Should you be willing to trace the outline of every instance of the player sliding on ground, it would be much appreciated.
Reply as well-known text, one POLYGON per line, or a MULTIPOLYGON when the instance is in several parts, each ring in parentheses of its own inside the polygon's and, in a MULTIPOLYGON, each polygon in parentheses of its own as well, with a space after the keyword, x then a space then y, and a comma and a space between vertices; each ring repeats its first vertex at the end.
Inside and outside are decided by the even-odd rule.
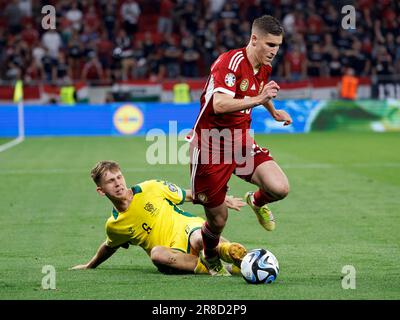
MULTIPOLYGON (((91 176, 97 187, 97 192, 102 196, 106 196, 113 204, 112 214, 106 223, 106 229, 107 237, 105 242, 101 244, 94 257, 87 263, 73 267, 74 270, 95 268, 114 254, 119 247, 127 248, 131 245, 138 245, 144 249, 161 273, 184 273, 209 274, 208 270, 199 259, 199 253, 203 248, 201 228, 205 220, 183 211, 177 206, 186 201, 192 201, 191 191, 182 189, 174 184, 159 180, 149 180, 136 185, 131 188, 127 188, 125 180, 118 163, 111 161, 101 161, 91 170, 91 176)), ((230 274, 240 274, 240 262, 246 253, 245 247, 238 243, 232 243, 222 238, 218 246, 218 256, 227 263, 226 267, 230 274)), ((226 201, 227 207, 239 211, 245 204, 241 199, 227 196, 226 201)))

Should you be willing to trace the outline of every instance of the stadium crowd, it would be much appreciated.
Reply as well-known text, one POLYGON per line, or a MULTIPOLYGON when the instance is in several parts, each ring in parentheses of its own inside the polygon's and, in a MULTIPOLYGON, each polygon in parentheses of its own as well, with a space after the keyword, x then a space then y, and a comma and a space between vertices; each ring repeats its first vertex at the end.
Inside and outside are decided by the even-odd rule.
POLYGON ((157 81, 167 78, 187 77, 194 78, 205 76, 211 64, 221 52, 247 44, 251 26, 249 22, 263 14, 271 14, 281 21, 285 30, 284 43, 274 63, 274 73, 277 78, 291 81, 313 77, 342 75, 347 67, 352 67, 358 76, 400 74, 400 2, 393 0, 363 0, 353 1, 356 12, 356 29, 344 30, 341 23, 343 16, 340 9, 350 1, 308 0, 153 0, 55 0, 51 1, 19 0, 0 0, 0 79, 12 81, 21 77, 25 82, 36 81, 55 83, 68 79, 88 81, 93 84, 110 83, 115 80, 142 79, 157 81), (41 7, 50 4, 56 8, 56 29, 43 30, 41 7))

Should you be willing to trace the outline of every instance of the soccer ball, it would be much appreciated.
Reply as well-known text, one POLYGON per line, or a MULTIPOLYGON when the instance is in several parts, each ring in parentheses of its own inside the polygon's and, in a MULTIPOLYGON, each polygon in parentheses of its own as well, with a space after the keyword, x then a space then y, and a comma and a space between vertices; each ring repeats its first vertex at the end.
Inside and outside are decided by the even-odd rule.
POLYGON ((241 272, 243 277, 246 281, 251 284, 259 284, 264 283, 268 284, 275 281, 279 273, 279 265, 278 261, 274 255, 269 251, 265 249, 260 248, 249 251, 243 259, 241 263, 241 272))

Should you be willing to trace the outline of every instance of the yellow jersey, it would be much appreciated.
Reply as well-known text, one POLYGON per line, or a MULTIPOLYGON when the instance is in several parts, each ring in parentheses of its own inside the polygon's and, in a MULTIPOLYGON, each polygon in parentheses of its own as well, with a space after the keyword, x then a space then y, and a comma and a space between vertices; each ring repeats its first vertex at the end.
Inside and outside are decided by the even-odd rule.
POLYGON ((189 238, 191 233, 195 230, 201 228, 204 220, 180 209, 177 205, 182 204, 185 200, 186 196, 186 192, 175 184, 159 180, 150 180, 136 185, 131 188, 133 192, 133 198, 127 210, 123 212, 119 212, 113 207, 111 216, 106 223, 106 231, 107 235, 106 244, 111 247, 116 247, 128 244, 141 246, 150 256, 151 249, 156 246, 164 246, 180 250, 184 252, 190 253, 190 247, 189 238))

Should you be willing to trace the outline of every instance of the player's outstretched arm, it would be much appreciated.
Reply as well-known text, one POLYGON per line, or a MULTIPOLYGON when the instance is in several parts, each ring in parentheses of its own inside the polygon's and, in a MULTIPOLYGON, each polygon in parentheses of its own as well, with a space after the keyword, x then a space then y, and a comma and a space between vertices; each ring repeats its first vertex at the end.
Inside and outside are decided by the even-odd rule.
POLYGON ((275 109, 274 105, 273 105, 272 101, 269 101, 262 105, 264 105, 264 106, 269 112, 274 119, 279 122, 284 122, 284 126, 289 125, 292 123, 292 119, 290 115, 285 111, 283 110, 279 110, 275 109))
POLYGON ((95 269, 93 268, 95 268, 99 265, 105 261, 114 254, 117 250, 117 249, 107 246, 106 243, 102 243, 98 249, 94 257, 86 264, 77 265, 71 268, 70 270, 95 269))

